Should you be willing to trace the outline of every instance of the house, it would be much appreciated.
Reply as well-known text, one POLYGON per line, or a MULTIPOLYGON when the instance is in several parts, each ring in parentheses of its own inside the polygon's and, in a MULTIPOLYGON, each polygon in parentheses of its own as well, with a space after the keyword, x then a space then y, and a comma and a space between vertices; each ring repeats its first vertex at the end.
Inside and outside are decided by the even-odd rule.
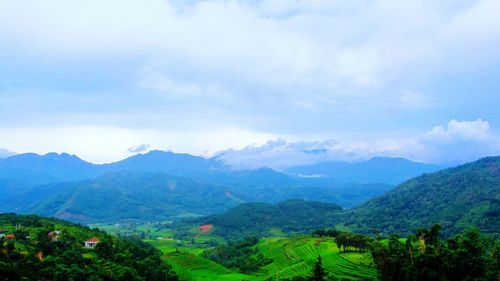
POLYGON ((15 239, 15 235, 13 234, 9 234, 5 235, 5 238, 9 240, 11 240, 15 239))
POLYGON ((93 248, 100 242, 98 238, 97 237, 93 237, 84 242, 85 243, 85 247, 88 248, 93 248))
POLYGON ((61 233, 61 231, 52 231, 48 233, 48 238, 52 240, 53 241, 57 241, 59 237, 60 239, 61 233))

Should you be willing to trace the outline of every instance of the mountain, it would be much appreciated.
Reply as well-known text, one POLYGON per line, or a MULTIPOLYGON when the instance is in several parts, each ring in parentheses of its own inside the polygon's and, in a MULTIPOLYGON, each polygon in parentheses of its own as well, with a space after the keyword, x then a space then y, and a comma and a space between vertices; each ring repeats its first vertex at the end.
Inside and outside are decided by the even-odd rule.
POLYGON ((24 153, 5 158, 0 160, 0 179, 11 179, 21 181, 25 183, 38 184, 52 183, 60 181, 77 180, 89 178, 96 176, 99 172, 95 169, 98 166, 82 160, 75 155, 51 153, 40 155, 32 153, 24 153))
POLYGON ((161 172, 178 176, 185 176, 197 172, 206 172, 215 170, 221 167, 221 164, 215 160, 191 155, 189 154, 181 154, 156 150, 143 154, 138 154, 117 162, 102 165, 101 169, 101 173, 125 171, 142 172, 161 172))
POLYGON ((191 178, 201 182, 228 186, 228 190, 242 195, 245 201, 275 203, 289 199, 297 199, 321 201, 339 204, 347 208, 351 208, 360 204, 393 188, 393 185, 378 183, 338 183, 326 178, 306 178, 289 175, 275 171, 269 168, 260 168, 260 169, 248 171, 213 171, 209 173, 195 173, 190 175, 191 178))
POLYGON ((158 151, 152 151, 145 154, 138 154, 117 162, 100 165, 93 164, 85 161, 74 155, 70 155, 66 153, 50 153, 43 155, 31 153, 18 154, 4 159, 0 159, 0 179, 12 179, 27 183, 34 185, 46 184, 67 181, 75 181, 89 179, 109 173, 114 172, 128 171, 135 172, 163 172, 173 175, 187 175, 196 172, 208 172, 220 166, 216 161, 186 154, 178 154, 170 152, 158 151))
POLYGON ((219 235, 228 239, 242 239, 240 238, 254 235, 259 236, 270 236, 278 232, 288 233, 299 232, 304 232, 328 226, 333 226, 337 223, 335 219, 342 210, 339 205, 321 202, 298 200, 287 200, 277 204, 257 203, 245 203, 220 214, 213 215, 195 220, 197 224, 212 224, 214 227, 214 234, 219 235))
POLYGON ((196 216, 207 215, 224 211, 239 204, 247 202, 261 202, 274 203, 289 199, 320 200, 326 202, 338 202, 349 206, 356 202, 377 195, 390 186, 376 184, 372 185, 359 185, 307 186, 283 174, 270 170, 230 174, 211 174, 216 178, 204 181, 191 177, 179 177, 160 173, 114 172, 89 180, 56 183, 44 185, 32 186, 11 180, 0 180, 0 189, 5 195, 0 202, 0 212, 9 212, 32 213, 88 223, 99 221, 111 222, 128 220, 141 221, 162 220, 185 216, 196 216), (272 179, 282 178, 284 184, 270 180, 266 183, 265 179, 260 178, 263 172, 272 179))
POLYGON ((223 211, 242 202, 227 192, 224 187, 201 183, 185 178, 180 178, 160 173, 144 173, 118 172, 104 175, 95 179, 38 186, 32 189, 19 199, 11 204, 11 210, 22 213, 32 213, 88 223, 91 222, 133 220, 163 220, 181 216, 205 215, 223 211))
POLYGON ((354 163, 342 162, 338 161, 324 162, 311 165, 299 166, 286 170, 288 173, 305 177, 325 177, 330 178, 336 181, 343 182, 375 183, 398 184, 406 180, 422 174, 436 171, 442 168, 434 165, 415 162, 402 158, 389 158, 377 157, 366 161, 354 163))
POLYGON ((435 223, 441 224, 446 234, 451 234, 472 226, 477 227, 483 232, 500 234, 500 157, 488 157, 461 166, 423 175, 407 181, 392 190, 377 198, 370 201, 356 209, 347 211, 344 218, 347 226, 355 230, 371 231, 375 229, 390 233, 399 232, 405 233, 422 226, 429 226, 435 223))
POLYGON ((3 158, 5 158, 15 155, 16 153, 10 151, 2 148, 0 148, 0 159, 3 158))

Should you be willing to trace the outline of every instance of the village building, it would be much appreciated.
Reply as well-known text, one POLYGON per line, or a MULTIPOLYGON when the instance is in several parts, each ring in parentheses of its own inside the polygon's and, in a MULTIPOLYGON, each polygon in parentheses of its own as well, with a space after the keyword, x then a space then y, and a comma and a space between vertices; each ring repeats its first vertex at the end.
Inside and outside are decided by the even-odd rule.
POLYGON ((9 240, 11 240, 15 239, 15 235, 13 234, 9 234, 5 235, 5 238, 9 240))
POLYGON ((98 238, 97 237, 93 237, 91 238, 86 241, 85 242, 85 247, 88 248, 93 248, 100 242, 98 238))
POLYGON ((52 240, 53 241, 57 241, 60 237, 62 233, 60 232, 62 231, 52 231, 48 233, 48 238, 52 240))

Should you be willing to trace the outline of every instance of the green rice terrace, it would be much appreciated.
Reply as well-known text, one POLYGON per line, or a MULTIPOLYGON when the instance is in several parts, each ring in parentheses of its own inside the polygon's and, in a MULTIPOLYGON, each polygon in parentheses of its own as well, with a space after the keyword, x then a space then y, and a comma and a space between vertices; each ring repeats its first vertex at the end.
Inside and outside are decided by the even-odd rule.
POLYGON ((273 237, 259 239, 257 243, 252 246, 253 256, 257 259, 267 259, 272 262, 260 267, 257 271, 243 274, 236 268, 227 267, 206 257, 204 253, 214 248, 215 245, 224 243, 223 239, 212 234, 212 229, 200 228, 193 227, 190 231, 193 238, 179 240, 172 238, 175 234, 164 228, 158 228, 151 224, 133 226, 98 226, 110 232, 125 234, 139 234, 144 237, 144 241, 154 246, 163 252, 165 260, 182 280, 285 280, 300 276, 310 276, 318 256, 322 257, 323 265, 329 274, 340 279, 353 280, 368 279, 377 280, 377 272, 372 260, 370 253, 350 252, 341 252, 332 237, 314 237, 310 235, 300 235, 289 237, 273 237))
POLYGON ((375 279, 377 274, 368 253, 340 253, 338 248, 332 239, 306 236, 297 237, 282 237, 261 239, 255 247, 265 257, 271 259, 272 263, 265 266, 254 274, 241 274, 201 256, 200 249, 194 248, 189 249, 181 248, 177 254, 173 246, 159 246, 162 244, 155 241, 151 242, 165 252, 165 258, 181 278, 188 280, 277 280, 290 279, 297 276, 305 276, 309 275, 319 254, 323 260, 323 264, 329 273, 335 277, 355 280, 365 278, 375 279))

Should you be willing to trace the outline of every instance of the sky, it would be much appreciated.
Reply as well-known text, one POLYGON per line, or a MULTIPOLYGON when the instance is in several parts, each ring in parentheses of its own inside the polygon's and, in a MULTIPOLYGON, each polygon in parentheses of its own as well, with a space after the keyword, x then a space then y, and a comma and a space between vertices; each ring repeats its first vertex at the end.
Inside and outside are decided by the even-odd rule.
POLYGON ((398 156, 428 163, 463 163, 483 156, 500 154, 500 16, 500 1, 488 0, 327 1, 311 0, 222 1, 138 0, 15 0, 0 0, 0 157, 13 152, 68 152, 95 163, 110 162, 153 149, 167 150, 205 156, 218 155, 236 167, 245 168, 260 164, 277 168, 326 160, 361 160, 376 156, 398 156))

